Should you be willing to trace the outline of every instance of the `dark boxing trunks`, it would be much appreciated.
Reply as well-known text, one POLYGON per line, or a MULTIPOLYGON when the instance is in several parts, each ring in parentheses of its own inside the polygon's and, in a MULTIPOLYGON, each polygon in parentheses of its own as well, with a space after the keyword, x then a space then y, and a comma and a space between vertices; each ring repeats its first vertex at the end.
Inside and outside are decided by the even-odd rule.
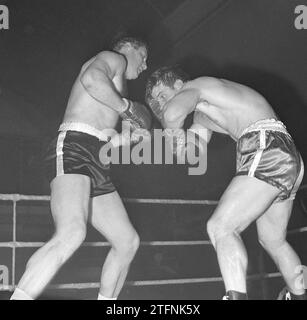
POLYGON ((278 188, 281 192, 275 201, 289 200, 293 200, 295 196, 303 177, 304 171, 304 165, 301 157, 295 146, 293 140, 283 123, 274 119, 259 120, 244 130, 237 142, 237 171, 236 175, 246 175, 257 178, 278 188))
POLYGON ((46 174, 49 181, 50 181, 56 177, 66 174, 79 174, 89 176, 91 183, 91 197, 94 197, 116 191, 110 177, 110 165, 102 164, 99 159, 99 152, 101 147, 107 143, 108 137, 95 128, 83 123, 65 123, 60 126, 58 135, 50 144, 47 149, 44 162, 46 174))

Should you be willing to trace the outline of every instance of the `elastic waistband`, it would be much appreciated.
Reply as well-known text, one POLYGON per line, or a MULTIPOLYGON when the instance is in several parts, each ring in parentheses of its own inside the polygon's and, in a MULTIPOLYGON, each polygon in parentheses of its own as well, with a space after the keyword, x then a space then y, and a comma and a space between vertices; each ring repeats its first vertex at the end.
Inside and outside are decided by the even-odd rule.
POLYGON ((246 128, 244 129, 239 138, 239 139, 244 135, 250 132, 258 131, 263 130, 274 131, 281 132, 290 136, 285 125, 280 121, 275 119, 263 119, 265 120, 261 120, 257 121, 246 128))
POLYGON ((66 122, 61 124, 58 131, 64 132, 67 131, 75 131, 85 133, 93 136, 97 138, 102 141, 106 141, 106 143, 109 139, 107 138, 111 135, 108 134, 108 130, 104 130, 102 131, 85 123, 73 122, 66 122))

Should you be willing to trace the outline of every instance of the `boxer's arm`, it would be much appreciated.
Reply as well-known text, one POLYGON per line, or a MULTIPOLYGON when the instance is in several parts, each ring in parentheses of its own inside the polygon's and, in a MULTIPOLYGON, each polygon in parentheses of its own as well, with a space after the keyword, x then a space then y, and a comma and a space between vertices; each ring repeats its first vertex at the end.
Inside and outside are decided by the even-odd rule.
POLYGON ((203 125, 205 124, 202 120, 202 115, 201 113, 196 111, 194 113, 192 126, 187 130, 187 137, 186 152, 188 152, 189 148, 195 149, 195 147, 198 148, 201 153, 203 153, 206 149, 206 145, 210 142, 212 135, 213 131, 203 125))
POLYGON ((197 104, 200 100, 199 90, 192 88, 184 88, 176 95, 169 101, 167 103, 165 107, 165 111, 163 115, 162 125, 166 128, 181 128, 187 115, 194 111, 197 104))
POLYGON ((114 77, 123 78, 124 73, 126 68, 126 62, 124 58, 120 55, 112 52, 103 52, 98 54, 95 59, 88 67, 83 73, 80 78, 81 83, 89 95, 101 103, 120 113, 124 111, 127 107, 127 103, 123 100, 119 92, 122 88, 117 89, 113 81, 114 77))
POLYGON ((191 127, 188 130, 188 132, 190 132, 194 133, 199 136, 202 140, 208 144, 210 141, 213 133, 212 130, 209 129, 197 123, 193 123, 191 127))
MULTIPOLYGON (((174 127, 182 123, 187 115, 196 109, 206 113, 206 109, 211 105, 224 103, 226 98, 231 99, 229 92, 233 92, 233 89, 229 90, 228 86, 225 81, 226 80, 209 77, 200 77, 184 84, 183 88, 165 105, 164 120, 166 125, 171 125, 174 127), (226 96, 226 91, 229 94, 226 96)), ((221 128, 220 128, 212 122, 213 126, 217 129, 217 132, 228 133, 221 128)))
POLYGON ((207 103, 202 103, 198 105, 197 106, 194 115, 193 122, 198 124, 205 128, 209 129, 210 131, 217 132, 225 134, 227 134, 229 133, 216 124, 206 116, 206 114, 199 110, 203 109, 202 108, 201 106, 206 104, 207 103))

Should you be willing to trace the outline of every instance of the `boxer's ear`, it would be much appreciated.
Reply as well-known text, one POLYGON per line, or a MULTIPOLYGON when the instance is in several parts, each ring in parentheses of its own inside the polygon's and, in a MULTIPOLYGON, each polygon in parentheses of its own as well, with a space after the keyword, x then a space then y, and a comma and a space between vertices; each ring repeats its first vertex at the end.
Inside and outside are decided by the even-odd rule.
POLYGON ((126 42, 124 46, 126 46, 127 50, 128 50, 134 49, 134 47, 131 43, 127 42, 127 44, 126 42))
POLYGON ((177 79, 174 84, 174 89, 177 90, 181 90, 181 88, 182 88, 184 83, 183 82, 182 80, 178 79, 177 79))
POLYGON ((120 51, 123 53, 129 53, 133 47, 130 43, 126 42, 128 43, 123 44, 120 51))

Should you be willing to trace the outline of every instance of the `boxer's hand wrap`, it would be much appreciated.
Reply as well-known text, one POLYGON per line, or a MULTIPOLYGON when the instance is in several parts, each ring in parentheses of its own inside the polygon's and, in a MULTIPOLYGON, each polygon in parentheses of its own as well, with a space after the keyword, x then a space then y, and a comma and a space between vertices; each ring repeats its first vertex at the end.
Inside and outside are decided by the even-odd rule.
POLYGON ((120 114, 121 118, 124 120, 130 121, 135 130, 139 128, 144 129, 150 130, 151 126, 152 118, 150 113, 145 106, 140 103, 136 102, 133 102, 124 98, 123 99, 127 106, 126 110, 120 114))

